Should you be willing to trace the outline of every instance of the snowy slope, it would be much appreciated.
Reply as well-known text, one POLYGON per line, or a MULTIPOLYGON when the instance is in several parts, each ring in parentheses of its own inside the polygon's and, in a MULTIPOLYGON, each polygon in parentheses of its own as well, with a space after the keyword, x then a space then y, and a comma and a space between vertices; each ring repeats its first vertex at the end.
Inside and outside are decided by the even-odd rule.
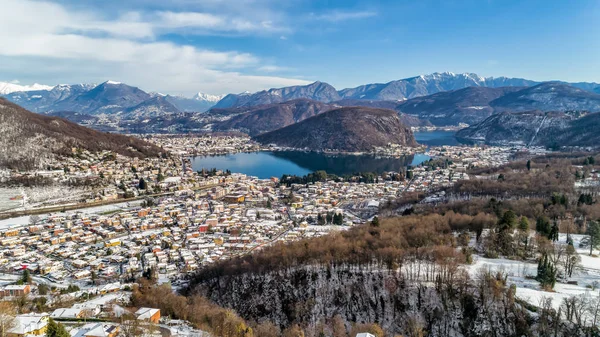
POLYGON ((36 83, 32 85, 22 85, 11 83, 4 82, 0 82, 0 95, 4 95, 9 94, 15 92, 27 91, 48 90, 52 90, 53 86, 44 85, 36 83))

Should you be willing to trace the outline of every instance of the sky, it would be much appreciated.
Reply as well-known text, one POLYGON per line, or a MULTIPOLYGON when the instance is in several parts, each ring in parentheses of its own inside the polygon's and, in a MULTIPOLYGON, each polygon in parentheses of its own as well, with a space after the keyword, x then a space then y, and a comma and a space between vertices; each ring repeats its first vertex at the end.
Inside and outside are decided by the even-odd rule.
POLYGON ((379 83, 435 72, 473 72, 479 75, 517 77, 541 81, 552 80, 600 82, 600 0, 561 1, 543 0, 222 0, 0 0, 0 81, 24 84, 99 83, 108 80, 119 81, 153 92, 190 95, 199 92, 214 94, 234 93, 322 81, 341 89, 369 83, 379 83))

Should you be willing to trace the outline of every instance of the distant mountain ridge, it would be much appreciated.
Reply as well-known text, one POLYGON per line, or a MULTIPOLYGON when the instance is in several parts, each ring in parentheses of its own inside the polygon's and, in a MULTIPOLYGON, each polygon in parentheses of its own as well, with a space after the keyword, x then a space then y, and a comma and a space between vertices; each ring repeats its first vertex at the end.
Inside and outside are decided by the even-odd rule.
POLYGON ((516 112, 538 110, 546 112, 551 111, 569 111, 574 110, 595 112, 600 110, 600 94, 583 90, 561 82, 545 82, 529 87, 502 87, 498 88, 470 87, 453 91, 442 92, 427 96, 415 98, 399 103, 395 110, 431 123, 438 126, 453 125, 464 123, 471 125, 478 123, 495 113, 510 111, 516 112))
POLYGON ((253 94, 246 93, 238 94, 228 94, 213 107, 217 108, 246 107, 260 105, 278 103, 301 98, 309 99, 326 103, 338 100, 341 98, 336 89, 332 86, 326 83, 318 81, 304 86, 295 86, 280 88, 275 88, 257 92, 253 94))
MULTIPOLYGON (((218 123, 213 128, 213 130, 220 131, 230 131, 234 130, 246 133, 252 136, 271 131, 296 123, 334 108, 336 106, 308 99, 296 99, 287 102, 257 106, 249 108, 241 108, 225 109, 235 113, 236 110, 245 112, 235 115, 229 119, 218 123)), ((210 112, 219 112, 221 109, 215 109, 210 112)))
POLYGON ((53 87, 47 86, 36 87, 32 86, 31 90, 13 91, 2 93, 7 99, 31 111, 42 113, 52 113, 58 111, 71 111, 90 115, 105 114, 121 114, 145 102, 145 106, 157 113, 172 114, 174 108, 179 112, 205 112, 220 100, 224 96, 198 93, 191 98, 181 96, 165 95, 157 93, 148 93, 138 88, 119 82, 109 80, 97 85, 93 84, 57 85, 53 87), (161 96, 162 100, 154 99, 161 96), (156 103, 153 109, 149 107, 156 103))
MULTIPOLYGON (((352 88, 337 90, 332 86, 326 83, 318 81, 307 85, 271 89, 253 93, 229 94, 216 104, 215 108, 245 107, 283 102, 294 99, 305 98, 328 103, 343 100, 350 100, 359 101, 363 100, 380 101, 404 101, 409 99, 431 95, 440 92, 451 91, 471 87, 497 88, 504 87, 527 87, 536 85, 542 82, 519 78, 497 77, 482 77, 473 73, 456 74, 451 72, 436 73, 418 76, 382 83, 367 84, 352 88)), ((580 82, 569 84, 575 87, 591 92, 600 93, 600 84, 580 82)), ((570 83, 560 82, 564 84, 570 83)))

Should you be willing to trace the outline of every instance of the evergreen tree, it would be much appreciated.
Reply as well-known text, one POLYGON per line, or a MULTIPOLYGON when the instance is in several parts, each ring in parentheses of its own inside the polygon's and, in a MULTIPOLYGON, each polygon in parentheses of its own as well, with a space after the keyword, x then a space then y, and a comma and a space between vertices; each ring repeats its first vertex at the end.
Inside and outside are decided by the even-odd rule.
POLYGON ((550 222, 548 218, 544 216, 541 216, 537 218, 536 223, 536 231, 541 235, 542 235, 548 238, 551 231, 551 227, 550 222))
POLYGON ((519 225, 519 230, 523 232, 528 232, 529 230, 529 222, 527 218, 528 217, 523 216, 520 218, 519 225))
POLYGON ((24 284, 28 284, 31 283, 32 279, 30 273, 28 269, 24 269, 23 272, 22 277, 21 279, 24 284))
POLYGON ((62 324, 56 322, 51 318, 50 317, 47 327, 46 336, 49 337, 70 337, 70 335, 62 324))
POLYGON ((373 226, 378 227, 379 225, 379 220, 377 216, 375 216, 372 221, 371 224, 373 226))
POLYGON ((511 210, 507 210, 509 211, 504 212, 502 217, 499 221, 499 226, 500 230, 503 230, 510 229, 514 228, 517 222, 515 213, 511 210))
POLYGON ((138 185, 139 189, 144 190, 146 190, 147 186, 147 184, 143 178, 140 178, 139 183, 138 185))
POLYGON ((596 221, 591 221, 588 223, 587 234, 589 235, 590 251, 590 255, 592 255, 593 249, 598 247, 599 245, 600 247, 600 223, 596 221))
POLYGON ((549 239, 556 242, 557 241, 558 241, 559 230, 557 221, 554 221, 553 225, 548 236, 548 240, 549 239))
POLYGON ((528 160, 526 164, 527 170, 530 171, 531 169, 531 160, 528 160))
POLYGON ((555 285, 557 276, 557 272, 556 268, 553 263, 549 259, 547 254, 544 254, 538 262, 538 271, 537 275, 536 280, 540 282, 540 285, 544 288, 548 287, 551 289, 553 289, 555 285))

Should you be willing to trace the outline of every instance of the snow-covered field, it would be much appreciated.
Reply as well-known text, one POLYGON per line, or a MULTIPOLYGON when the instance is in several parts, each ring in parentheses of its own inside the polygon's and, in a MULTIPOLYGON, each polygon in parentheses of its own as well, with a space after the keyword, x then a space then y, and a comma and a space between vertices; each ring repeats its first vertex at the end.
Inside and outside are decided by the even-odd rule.
MULTIPOLYGON (((581 258, 581 266, 574 272, 572 277, 567 280, 558 280, 554 288, 554 292, 543 291, 540 287, 539 282, 533 279, 537 273, 537 263, 510 260, 502 258, 494 259, 487 258, 480 256, 474 256, 474 263, 466 268, 472 277, 476 277, 479 270, 483 268, 492 271, 504 271, 508 276, 508 284, 515 284, 517 287, 516 296, 521 299, 535 306, 539 306, 542 300, 546 298, 551 298, 553 307, 558 309, 562 303, 564 298, 581 295, 591 298, 600 297, 600 257, 593 257, 589 256, 589 248, 579 248, 579 244, 587 235, 572 235, 575 247, 581 258), (578 284, 569 284, 565 281, 576 282, 578 284)), ((566 244, 566 234, 560 234, 558 243, 562 244, 566 244)), ((596 249, 593 253, 599 253, 596 249)))
POLYGON ((0 188, 0 211, 2 211, 15 208, 20 206, 21 205, 21 201, 15 200, 10 200, 10 198, 20 195, 20 191, 15 189, 4 188, 0 188))
MULTIPOLYGON (((125 209, 131 207, 138 206, 144 201, 134 201, 130 202, 126 202, 115 204, 92 207, 69 211, 64 213, 51 213, 54 214, 66 214, 80 212, 87 214, 99 214, 125 209)), ((22 226, 26 225, 30 223, 30 216, 23 216, 19 217, 11 218, 8 219, 0 220, 0 229, 14 227, 22 226)), ((50 213, 38 215, 41 218, 47 217, 50 213)))

